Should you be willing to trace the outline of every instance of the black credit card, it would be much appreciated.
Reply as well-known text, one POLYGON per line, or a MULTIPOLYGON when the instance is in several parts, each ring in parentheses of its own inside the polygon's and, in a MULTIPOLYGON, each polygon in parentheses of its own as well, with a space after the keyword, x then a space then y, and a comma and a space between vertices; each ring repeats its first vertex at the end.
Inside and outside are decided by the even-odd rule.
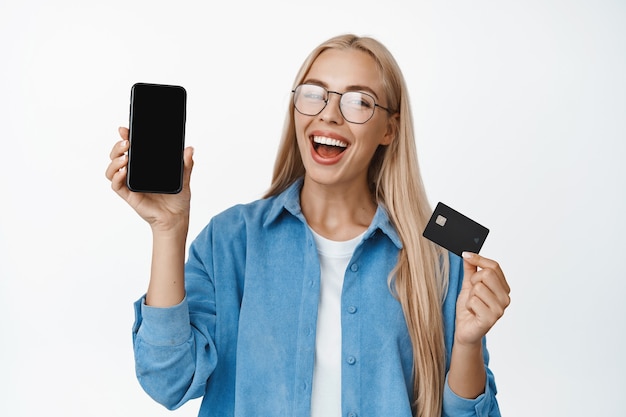
POLYGON ((479 253, 489 232, 487 228, 439 201, 423 233, 423 236, 453 253, 459 256, 465 251, 479 253))

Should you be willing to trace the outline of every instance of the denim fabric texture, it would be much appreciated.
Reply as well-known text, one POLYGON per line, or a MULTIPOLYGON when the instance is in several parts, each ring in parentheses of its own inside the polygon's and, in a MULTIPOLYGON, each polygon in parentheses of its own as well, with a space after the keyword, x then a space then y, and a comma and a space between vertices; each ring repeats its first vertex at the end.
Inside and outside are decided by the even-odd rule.
MULTIPOLYGON (((203 396, 199 415, 222 417, 310 417, 311 388, 315 356, 316 321, 320 287, 320 267, 313 236, 300 210, 299 193, 302 183, 300 179, 280 195, 233 207, 215 216, 191 244, 185 270, 186 297, 179 305, 167 308, 146 307, 143 297, 135 303, 133 339, 137 377, 144 390, 154 399, 169 409, 176 409, 190 399, 203 396)), ((388 276, 396 263, 401 242, 383 207, 378 207, 372 222, 346 269, 342 297, 342 417, 411 417, 412 385, 412 348, 401 306, 389 291, 388 276)), ((488 377, 484 394, 472 400, 457 397, 445 383, 443 416, 500 416, 494 379, 488 367, 489 356, 485 344, 484 357, 488 377)), ((451 253, 449 290, 443 308, 448 369, 454 331, 456 297, 461 287, 463 271, 461 259, 451 253)))

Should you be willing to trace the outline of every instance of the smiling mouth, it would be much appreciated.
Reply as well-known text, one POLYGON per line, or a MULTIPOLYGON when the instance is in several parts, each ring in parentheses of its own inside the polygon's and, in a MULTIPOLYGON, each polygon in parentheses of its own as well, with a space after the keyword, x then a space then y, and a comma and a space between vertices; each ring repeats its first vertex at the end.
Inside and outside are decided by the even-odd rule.
POLYGON ((340 140, 326 137, 322 136, 313 136, 312 139, 314 149, 317 154, 324 158, 332 158, 337 156, 346 150, 348 146, 348 143, 340 140))

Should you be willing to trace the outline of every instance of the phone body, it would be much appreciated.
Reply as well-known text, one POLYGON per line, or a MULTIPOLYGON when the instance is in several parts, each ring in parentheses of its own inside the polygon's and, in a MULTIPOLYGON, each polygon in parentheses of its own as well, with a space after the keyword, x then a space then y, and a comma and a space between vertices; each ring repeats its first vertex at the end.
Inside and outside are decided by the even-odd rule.
POLYGON ((175 85, 140 83, 135 83, 131 89, 130 101, 128 165, 126 182, 129 189, 135 192, 174 194, 182 191, 183 165, 183 155, 185 140, 186 111, 187 93, 183 87, 175 85))

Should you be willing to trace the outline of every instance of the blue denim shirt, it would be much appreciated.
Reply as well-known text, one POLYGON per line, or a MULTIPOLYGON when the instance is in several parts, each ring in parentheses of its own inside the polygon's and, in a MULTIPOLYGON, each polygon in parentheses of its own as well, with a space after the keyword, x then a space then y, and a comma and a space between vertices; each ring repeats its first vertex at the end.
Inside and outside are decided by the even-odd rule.
MULTIPOLYGON (((280 195, 233 207, 216 216, 191 244, 185 270, 186 297, 179 305, 168 308, 147 307, 141 298, 135 305, 136 318, 133 334, 137 378, 146 392, 165 407, 175 409, 190 399, 203 396, 199 415, 223 417, 310 417, 311 388, 315 355, 316 320, 320 288, 320 267, 314 240, 301 211, 299 201, 301 179, 280 195)), ((412 348, 401 306, 388 289, 388 276, 396 263, 401 242, 384 209, 379 206, 372 222, 354 253, 345 274, 341 303, 342 349, 342 417, 411 417, 412 388, 412 348)), ((473 400, 457 397, 446 384, 443 401, 445 416, 499 416, 494 379, 488 368, 488 352, 484 348, 488 379, 484 394, 473 400)), ((456 297, 461 287, 463 269, 460 258, 451 254, 449 293, 443 305, 448 370, 454 330, 456 297)))

